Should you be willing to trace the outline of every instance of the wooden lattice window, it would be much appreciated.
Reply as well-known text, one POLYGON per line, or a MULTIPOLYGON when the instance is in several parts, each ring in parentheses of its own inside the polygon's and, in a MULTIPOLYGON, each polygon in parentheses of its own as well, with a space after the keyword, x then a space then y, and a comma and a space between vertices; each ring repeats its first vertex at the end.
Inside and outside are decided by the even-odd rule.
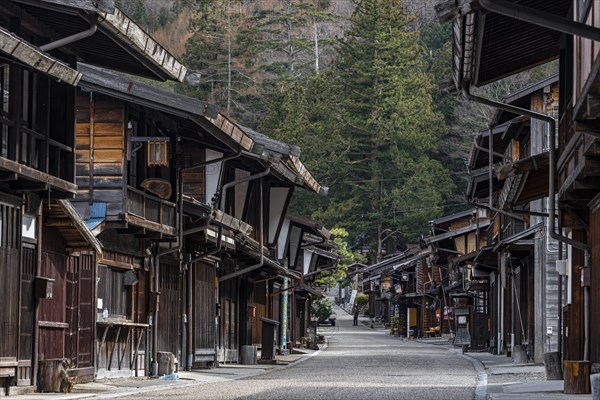
POLYGON ((168 141, 148 141, 148 149, 147 166, 168 166, 168 152, 167 154, 168 146, 168 141))

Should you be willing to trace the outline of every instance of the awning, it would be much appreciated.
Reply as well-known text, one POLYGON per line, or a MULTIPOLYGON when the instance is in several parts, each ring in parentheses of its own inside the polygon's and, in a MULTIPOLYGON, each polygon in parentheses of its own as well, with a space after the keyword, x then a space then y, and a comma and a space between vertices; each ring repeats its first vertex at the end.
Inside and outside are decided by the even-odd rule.
POLYGON ((188 69, 137 24, 123 13, 120 9, 103 6, 103 10, 108 10, 113 12, 91 11, 89 7, 89 1, 55 0, 51 2, 34 0, 8 0, 28 14, 27 22, 32 30, 41 28, 51 33, 51 42, 89 30, 96 20, 98 30, 89 36, 80 39, 64 46, 66 51, 77 55, 80 60, 92 64, 154 79, 184 81, 188 69), (81 9, 87 7, 86 13, 81 9))
POLYGON ((332 260, 339 260, 340 256, 336 253, 331 252, 327 251, 315 246, 310 246, 303 249, 310 251, 319 256, 325 258, 332 260))
POLYGON ((67 247, 73 250, 79 250, 87 248, 93 249, 97 254, 102 254, 102 246, 98 239, 93 234, 81 217, 69 201, 64 199, 57 200, 61 212, 51 208, 48 212, 48 218, 51 218, 61 233, 66 243, 67 247), (71 223, 59 225, 56 221, 63 217, 60 214, 64 215, 71 223))
POLYGON ((81 78, 81 73, 47 54, 36 47, 5 29, 0 26, 0 53, 5 54, 26 65, 56 80, 67 83, 75 87, 81 78))
POLYGON ((309 231, 328 240, 332 238, 331 232, 323 226, 320 222, 313 220, 293 215, 288 214, 287 217, 294 224, 302 226, 305 230, 309 231))
MULTIPOLYGON (((77 0, 77 8, 88 11, 95 12, 100 12, 113 13, 115 9, 115 0, 77 0)), ((75 4, 72 0, 39 0, 41 1, 54 4, 63 5, 75 4)))
POLYGON ((302 283, 294 290, 299 291, 304 291, 311 294, 312 295, 316 298, 320 299, 325 297, 324 293, 304 283, 302 283))
POLYGON ((425 258, 431 254, 431 252, 425 252, 420 254, 419 254, 412 257, 408 259, 395 263, 391 267, 391 269, 395 271, 399 269, 403 269, 407 267, 410 267, 414 265, 419 261, 425 258))
POLYGON ((548 196, 549 168, 549 159, 548 152, 542 153, 519 160, 512 163, 512 170, 515 177, 519 177, 515 183, 517 186, 507 201, 514 205, 526 204, 534 200, 540 199, 548 196))
POLYGON ((404 252, 390 257, 381 261, 381 262, 368 266, 359 272, 368 273, 375 271, 378 271, 386 267, 393 265, 411 257, 419 253, 422 250, 418 247, 411 247, 404 252))
POLYGON ((381 274, 377 274, 379 275, 372 276, 363 280, 364 281, 362 281, 364 285, 364 283, 379 279, 380 277, 381 279, 381 274))
MULTIPOLYGON (((511 139, 517 136, 529 119, 524 117, 518 117, 502 124, 494 126, 491 128, 493 152, 503 154, 511 139)), ((489 157, 488 153, 490 129, 484 129, 475 138, 467 164, 470 169, 473 170, 489 166, 489 157)), ((493 154, 493 163, 505 161, 501 156, 493 154)))
MULTIPOLYGON (((524 230, 516 234, 502 240, 494 247, 493 251, 497 252, 518 243, 523 240, 530 239, 534 237, 536 233, 542 230, 544 226, 544 222, 541 222, 524 230)), ((526 243, 526 245, 531 245, 530 243, 526 243)))
POLYGON ((78 69, 83 75, 79 86, 86 90, 103 94, 181 117, 185 118, 196 117, 204 117, 209 118, 217 115, 219 107, 215 105, 187 96, 157 88, 134 80, 130 77, 110 70, 86 64, 78 63, 78 69))
POLYGON ((425 244, 429 245, 443 240, 450 239, 475 231, 478 229, 485 228, 491 224, 490 220, 483 220, 478 224, 472 224, 462 228, 441 234, 428 237, 424 238, 425 244))
MULTIPOLYGON (((460 89, 464 81, 480 86, 555 59, 559 56, 559 40, 561 33, 551 29, 515 19, 482 9, 478 9, 465 15, 451 8, 443 10, 440 6, 438 16, 443 19, 454 18, 453 62, 452 73, 456 87, 460 89)), ((552 14, 567 20, 572 5, 572 1, 524 0, 510 0, 509 2, 552 14)), ((457 4, 449 1, 445 4, 457 4)))
POLYGON ((498 270, 498 253, 494 249, 495 245, 493 244, 484 247, 479 250, 477 254, 473 260, 477 267, 485 270, 494 271, 498 270))
POLYGON ((454 257, 449 258, 449 260, 452 264, 457 266, 467 262, 470 261, 474 260, 478 253, 478 251, 473 251, 473 252, 466 254, 454 257))
MULTIPOLYGON (((488 198, 489 194, 489 180, 488 171, 480 171, 471 175, 471 180, 468 181, 467 196, 468 200, 473 201, 480 199, 484 199, 488 198)), ((501 189, 503 186, 504 182, 497 179, 494 171, 493 176, 493 190, 494 192, 501 189)))

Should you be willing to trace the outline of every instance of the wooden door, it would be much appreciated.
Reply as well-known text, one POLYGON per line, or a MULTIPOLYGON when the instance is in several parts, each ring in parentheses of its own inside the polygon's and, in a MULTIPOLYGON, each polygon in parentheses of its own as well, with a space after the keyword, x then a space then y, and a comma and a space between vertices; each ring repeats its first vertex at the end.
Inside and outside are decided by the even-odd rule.
POLYGON ((55 234, 53 235, 44 235, 41 270, 40 275, 46 278, 53 279, 52 298, 42 299, 39 300, 39 345, 38 349, 39 360, 62 358, 65 356, 65 333, 68 332, 69 325, 66 320, 66 275, 67 255, 52 251, 54 246, 61 241, 60 235, 55 234))
POLYGON ((33 340, 34 336, 35 308, 35 300, 33 294, 33 287, 37 269, 37 245, 32 243, 23 243, 21 253, 20 304, 20 317, 19 348, 17 386, 27 386, 33 384, 33 371, 32 364, 34 348, 33 340))
POLYGON ((194 284, 193 293, 193 308, 194 312, 193 317, 193 321, 194 349, 214 349, 215 345, 215 314, 216 310, 215 297, 215 269, 214 265, 202 263, 197 263, 192 267, 194 284))
POLYGON ((93 336, 95 325, 95 283, 94 279, 95 263, 95 255, 86 253, 78 256, 70 256, 67 261, 67 272, 66 276, 67 294, 66 316, 69 327, 65 332, 66 353, 65 357, 70 360, 71 368, 83 369, 89 368, 93 374, 94 357, 93 336))
POLYGON ((181 286, 179 268, 177 265, 172 265, 161 262, 159 279, 160 285, 160 301, 158 323, 158 351, 165 351, 172 352, 176 357, 180 357, 179 351, 180 347, 181 301, 181 286))
POLYGON ((0 352, 0 357, 10 357, 16 360, 18 353, 19 315, 19 274, 21 238, 21 211, 19 207, 13 206, 8 204, 0 203, 0 289, 4 303, 0 310, 0 352))

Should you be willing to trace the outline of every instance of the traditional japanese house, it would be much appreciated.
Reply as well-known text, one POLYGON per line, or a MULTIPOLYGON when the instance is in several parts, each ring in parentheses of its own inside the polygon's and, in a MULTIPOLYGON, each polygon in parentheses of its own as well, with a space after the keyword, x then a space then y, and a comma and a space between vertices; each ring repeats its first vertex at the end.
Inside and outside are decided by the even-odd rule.
MULTIPOLYGON (((508 264, 508 268, 513 270, 511 298, 515 308, 510 323, 514 345, 525 346, 530 360, 542 362, 544 352, 561 351, 561 318, 557 311, 563 304, 562 278, 555 268, 561 249, 558 242, 547 234, 547 216, 548 190, 544 184, 548 179, 548 158, 549 136, 546 127, 538 121, 530 120, 524 122, 521 134, 511 138, 511 143, 502 148, 497 146, 494 150, 506 155, 497 168, 499 178, 505 183, 499 194, 498 206, 508 212, 523 213, 525 225, 519 230, 504 229, 504 237, 500 237, 494 249, 508 264)), ((554 75, 503 99, 505 103, 513 105, 553 117, 558 116, 558 76, 554 75)), ((507 120, 515 121, 514 114, 497 110, 495 120, 501 122, 507 120)), ((512 216, 512 226, 518 226, 516 216, 512 216)))
POLYGON ((286 306, 282 306, 282 317, 281 342, 284 349, 291 351, 293 347, 298 347, 311 327, 310 313, 312 300, 325 297, 315 284, 315 280, 331 272, 338 264, 339 257, 336 252, 336 245, 331 242, 333 235, 321 224, 316 221, 288 214, 284 222, 278 245, 278 259, 282 260, 284 264, 301 275, 303 279, 286 282, 284 286, 289 288, 281 304, 288 302, 286 306))
POLYGON ((441 333, 454 333, 454 344, 467 350, 474 349, 480 350, 489 347, 489 280, 490 266, 474 264, 474 260, 480 250, 487 244, 485 231, 490 224, 487 210, 477 209, 470 210, 439 218, 431 222, 431 235, 422 239, 422 244, 428 247, 432 254, 429 259, 433 269, 432 278, 437 288, 436 309, 441 333), (456 311, 467 318, 468 324, 459 325, 455 316, 456 311))
POLYGON ((314 179, 298 158, 301 151, 297 148, 272 139, 250 129, 235 125, 220 114, 214 123, 226 131, 247 135, 263 152, 244 152, 241 157, 229 160, 223 167, 223 178, 217 199, 219 210, 248 224, 252 229, 235 239, 235 249, 226 253, 222 258, 219 270, 219 293, 218 360, 225 362, 237 362, 241 346, 262 344, 262 324, 265 318, 274 323, 280 323, 281 305, 281 276, 301 281, 301 274, 280 264, 277 258, 277 247, 291 196, 296 185, 318 193, 326 191, 314 179), (253 317, 248 316, 248 310, 253 317))
POLYGON ((598 66, 594 42, 600 35, 597 5, 590 1, 545 2, 534 0, 517 1, 499 0, 466 1, 459 9, 454 2, 446 2, 437 7, 442 20, 454 20, 454 53, 452 70, 455 86, 471 99, 518 115, 522 115, 547 126, 549 147, 548 158, 548 235, 567 246, 567 251, 561 255, 569 272, 565 285, 566 296, 563 309, 564 335, 563 355, 565 370, 565 393, 589 393, 588 369, 599 362, 597 336, 589 333, 597 331, 596 322, 599 318, 591 318, 596 290, 589 290, 595 281, 593 267, 598 261, 593 249, 597 246, 594 223, 595 199, 599 190, 595 160, 597 156, 597 136, 590 121, 595 118, 597 113, 593 102, 598 66), (559 91, 558 122, 550 115, 500 104, 469 93, 471 86, 480 86, 557 58, 559 59, 559 91))
POLYGON ((110 66, 124 71, 161 79, 185 77, 185 69, 118 10, 112 1, 7 1, 0 3, 1 68, 2 108, 0 142, 0 156, 2 209, 0 220, 3 252, 0 273, 7 288, 9 306, 0 312, 0 335, 3 339, 2 367, 15 372, 7 378, 20 387, 36 384, 37 362, 53 358, 69 359, 71 373, 82 379, 93 377, 94 355, 94 317, 95 259, 102 249, 80 217, 69 204, 57 200, 73 197, 77 191, 75 183, 75 88, 82 75, 75 69, 77 60, 110 66), (7 265, 19 265, 16 269, 6 270, 7 265))
POLYGON ((373 264, 362 269, 363 277, 363 293, 369 294, 369 314, 384 324, 389 324, 392 316, 400 316, 401 335, 405 335, 409 332, 403 328, 413 329, 413 336, 422 336, 424 323, 429 330, 430 304, 426 292, 430 291, 432 287, 429 277, 426 259, 430 254, 428 250, 423 250, 418 246, 411 246, 400 254, 390 256, 379 263, 373 264))
POLYGON ((99 262, 98 321, 99 374, 114 375, 148 372, 150 358, 156 360, 158 352, 170 352, 189 369, 196 362, 215 362, 215 317, 216 303, 214 283, 219 252, 234 247, 233 235, 249 233, 250 226, 225 214, 214 212, 213 199, 220 184, 222 164, 228 159, 240 156, 244 137, 235 139, 215 126, 208 118, 217 116, 215 107, 194 99, 154 88, 113 72, 80 64, 79 69, 84 73, 79 98, 78 140, 81 144, 82 155, 78 160, 78 177, 81 192, 73 202, 103 243, 106 251, 99 262), (93 140, 95 157, 87 156, 93 140))

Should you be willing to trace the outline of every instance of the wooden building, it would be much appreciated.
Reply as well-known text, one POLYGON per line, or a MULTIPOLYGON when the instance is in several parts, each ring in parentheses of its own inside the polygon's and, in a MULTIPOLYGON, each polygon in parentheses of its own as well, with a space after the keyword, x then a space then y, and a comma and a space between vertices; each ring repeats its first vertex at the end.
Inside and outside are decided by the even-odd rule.
POLYGON ((187 70, 116 8, 113 1, 19 1, 6 0, 0 6, 1 65, 0 84, 3 91, 0 127, 0 167, 2 171, 0 224, 2 261, 0 265, 0 277, 8 295, 8 307, 0 312, 0 335, 4 340, 0 356, 3 368, 14 369, 14 376, 6 378, 19 386, 35 385, 38 361, 65 357, 70 363, 71 374, 82 379, 92 379, 94 362, 95 259, 102 254, 102 248, 70 204, 61 200, 77 194, 75 162, 76 154, 75 131, 76 86, 82 76, 75 63, 82 61, 109 66, 126 72, 162 79, 183 79, 187 70), (7 269, 7 265, 19 265, 14 269, 7 269))
POLYGON ((466 3, 459 11, 453 2, 446 2, 437 7, 442 20, 454 20, 454 52, 452 73, 456 88, 464 91, 470 99, 519 115, 523 115, 547 127, 549 147, 548 158, 548 228, 549 236, 566 245, 567 249, 561 256, 569 274, 565 281, 565 300, 561 315, 564 325, 562 357, 565 361, 565 391, 569 393, 589 393, 589 382, 579 385, 573 384, 573 366, 581 367, 584 374, 597 367, 598 359, 598 326, 593 310, 597 310, 596 281, 594 267, 599 262, 596 254, 597 240, 595 219, 596 201, 600 187, 597 170, 598 138, 593 122, 597 115, 594 103, 598 66, 598 59, 594 44, 600 36, 597 3, 590 1, 545 2, 534 0, 518 1, 498 0, 500 1, 480 0, 466 3), (558 116, 511 107, 472 95, 469 91, 471 87, 483 85, 554 59, 559 59, 559 87, 558 116))
POLYGON ((226 362, 237 362, 241 346, 262 344, 262 326, 264 318, 281 323, 282 310, 281 299, 283 286, 293 284, 285 278, 301 282, 302 273, 286 267, 279 260, 277 247, 280 241, 288 206, 295 187, 299 186, 318 193, 324 191, 299 160, 300 149, 267 137, 250 129, 235 125, 220 114, 214 124, 221 127, 231 125, 242 134, 247 135, 261 152, 244 152, 240 157, 228 161, 223 168, 223 179, 218 198, 219 210, 248 224, 251 228, 246 233, 235 238, 235 248, 226 252, 219 269, 219 292, 218 360, 226 362))
POLYGON ((311 303, 315 300, 323 298, 323 293, 315 286, 315 280, 329 273, 338 265, 339 257, 336 252, 336 245, 330 241, 334 239, 330 231, 316 221, 288 214, 284 222, 278 245, 278 257, 287 266, 302 276, 301 280, 291 280, 284 283, 284 287, 290 288, 283 295, 282 304, 287 302, 288 306, 282 306, 282 318, 281 343, 283 348, 289 351, 301 344, 303 339, 312 328, 310 317, 311 303))
POLYGON ((422 245, 427 247, 432 254, 429 259, 432 267, 431 277, 437 289, 435 307, 440 310, 438 314, 440 333, 453 335, 455 345, 468 349, 487 349, 490 344, 489 326, 490 316, 489 309, 490 265, 475 264, 475 259, 487 243, 486 230, 490 224, 488 213, 481 209, 472 209, 462 212, 439 218, 431 222, 431 235, 423 239, 422 245), (456 309, 465 311, 469 321, 468 331, 462 331, 457 325, 455 314, 456 309))
POLYGON ((392 317, 400 317, 401 334, 409 336, 405 328, 412 330, 413 337, 422 337, 425 330, 429 330, 434 324, 432 316, 435 313, 429 300, 433 298, 430 293, 434 288, 429 279, 429 266, 426 259, 430 254, 429 250, 424 250, 417 246, 411 246, 402 253, 390 256, 382 261, 365 267, 361 271, 363 275, 363 293, 369 294, 369 315, 385 325, 389 325, 392 317))

